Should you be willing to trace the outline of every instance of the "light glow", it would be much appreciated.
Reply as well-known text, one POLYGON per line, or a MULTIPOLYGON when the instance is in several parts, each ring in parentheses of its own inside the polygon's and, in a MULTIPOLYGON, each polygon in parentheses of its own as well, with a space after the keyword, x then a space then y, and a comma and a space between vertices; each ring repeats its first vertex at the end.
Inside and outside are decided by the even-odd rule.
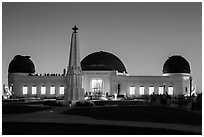
POLYGON ((53 95, 55 94, 55 88, 56 87, 52 86, 50 88, 50 94, 53 95))
POLYGON ((164 91, 164 87, 162 86, 160 86, 159 89, 159 93, 157 94, 162 95, 163 95, 164 91))
POLYGON ((27 90, 27 86, 23 86, 23 95, 26 95, 28 91, 27 90))
POLYGON ((100 79, 93 79, 91 82, 92 88, 92 92, 102 92, 103 85, 103 81, 100 79))
POLYGON ((139 90, 140 95, 144 95, 144 87, 142 85, 139 90))
POLYGON ((154 87, 150 86, 152 87, 149 87, 149 95, 152 95, 154 92, 154 87))
POLYGON ((117 100, 117 93, 114 93, 114 99, 117 100))
POLYGON ((47 87, 43 86, 41 88, 41 94, 44 95, 46 94, 46 88, 47 87))
POLYGON ((135 88, 136 87, 132 86, 130 88, 130 95, 135 95, 135 88))
POLYGON ((33 95, 37 94, 37 88, 38 87, 34 86, 32 88, 32 94, 35 94, 33 95))
POLYGON ((173 95, 173 88, 174 87, 170 86, 168 88, 168 93, 169 95, 173 95))
POLYGON ((60 86, 60 88, 59 92, 60 90, 59 94, 62 94, 60 95, 64 94, 64 86, 60 86))

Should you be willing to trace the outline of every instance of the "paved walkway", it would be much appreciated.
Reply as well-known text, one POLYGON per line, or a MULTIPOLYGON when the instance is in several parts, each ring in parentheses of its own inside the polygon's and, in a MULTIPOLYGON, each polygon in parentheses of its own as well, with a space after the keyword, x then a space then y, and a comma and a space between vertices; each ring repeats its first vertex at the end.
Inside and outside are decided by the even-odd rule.
POLYGON ((105 120, 99 120, 88 117, 83 116, 59 114, 67 109, 67 107, 55 107, 57 108, 42 111, 33 113, 25 114, 17 114, 19 115, 14 114, 10 115, 11 114, 5 115, 3 115, 2 121, 5 122, 37 122, 52 123, 56 123, 83 124, 105 125, 113 125, 117 126, 119 125, 133 127, 141 127, 152 128, 167 129, 185 131, 190 131, 196 133, 202 133, 202 126, 189 125, 179 124, 163 123, 149 122, 129 121, 125 121, 105 120))

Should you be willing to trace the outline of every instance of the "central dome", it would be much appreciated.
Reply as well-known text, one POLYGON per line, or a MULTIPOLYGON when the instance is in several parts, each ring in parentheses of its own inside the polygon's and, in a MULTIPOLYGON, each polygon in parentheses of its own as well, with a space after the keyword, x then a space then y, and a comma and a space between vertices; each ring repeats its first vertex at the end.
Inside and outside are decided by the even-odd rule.
POLYGON ((125 72, 126 73, 127 73, 126 69, 124 65, 120 59, 114 55, 110 53, 101 51, 99 52, 95 52, 91 54, 90 54, 84 58, 81 62, 81 66, 83 71, 88 70, 96 71, 99 70, 110 70, 108 71, 116 70, 121 73, 125 72))

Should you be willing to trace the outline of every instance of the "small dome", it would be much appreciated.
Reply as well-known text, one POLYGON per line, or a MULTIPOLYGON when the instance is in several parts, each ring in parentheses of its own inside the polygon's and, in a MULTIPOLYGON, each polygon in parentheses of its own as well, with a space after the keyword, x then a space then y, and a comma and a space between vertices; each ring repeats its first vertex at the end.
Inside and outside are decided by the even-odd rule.
POLYGON ((191 69, 190 71, 190 66, 187 60, 181 56, 177 55, 176 55, 169 57, 169 59, 164 63, 163 70, 163 74, 166 73, 189 73, 190 75, 191 69))
POLYGON ((9 66, 8 72, 11 73, 35 73, 35 67, 33 62, 29 59, 31 57, 29 56, 16 55, 10 63, 9 66))
POLYGON ((81 62, 81 66, 83 71, 86 70, 110 70, 108 71, 112 70, 116 70, 121 73, 125 72, 126 73, 127 73, 126 69, 124 65, 120 59, 114 55, 110 53, 101 51, 99 52, 95 52, 91 54, 90 54, 84 58, 81 62))

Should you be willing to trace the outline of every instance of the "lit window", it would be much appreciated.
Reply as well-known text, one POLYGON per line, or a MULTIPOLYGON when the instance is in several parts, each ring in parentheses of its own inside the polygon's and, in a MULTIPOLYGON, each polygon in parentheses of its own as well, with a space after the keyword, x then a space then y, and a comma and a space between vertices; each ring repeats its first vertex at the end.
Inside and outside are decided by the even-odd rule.
POLYGON ((169 95, 173 95, 173 88, 174 87, 170 86, 168 88, 168 93, 169 95))
POLYGON ((41 88, 41 94, 44 95, 46 94, 46 88, 47 87, 43 86, 41 88))
POLYGON ((132 86, 130 88, 130 95, 135 95, 135 88, 136 87, 132 86))
POLYGON ((37 94, 37 87, 36 86, 32 86, 32 94, 37 94))
POLYGON ((24 95, 28 94, 28 90, 27 92, 28 87, 27 86, 23 86, 23 95, 24 95))
POLYGON ((94 81, 93 79, 91 83, 92 87, 92 91, 98 93, 102 92, 103 86, 103 81, 100 79, 94 79, 94 81))
POLYGON ((159 93, 157 94, 162 95, 163 95, 164 89, 163 85, 162 87, 161 85, 159 88, 159 93))
POLYGON ((64 86, 60 86, 59 94, 64 94, 64 86))
POLYGON ((144 95, 144 87, 142 85, 139 90, 140 95, 144 95))
POLYGON ((51 95, 55 94, 55 88, 56 87, 52 86, 50 88, 50 93, 51 95))
POLYGON ((152 86, 150 87, 149 88, 149 95, 152 95, 154 92, 154 87, 152 86))

